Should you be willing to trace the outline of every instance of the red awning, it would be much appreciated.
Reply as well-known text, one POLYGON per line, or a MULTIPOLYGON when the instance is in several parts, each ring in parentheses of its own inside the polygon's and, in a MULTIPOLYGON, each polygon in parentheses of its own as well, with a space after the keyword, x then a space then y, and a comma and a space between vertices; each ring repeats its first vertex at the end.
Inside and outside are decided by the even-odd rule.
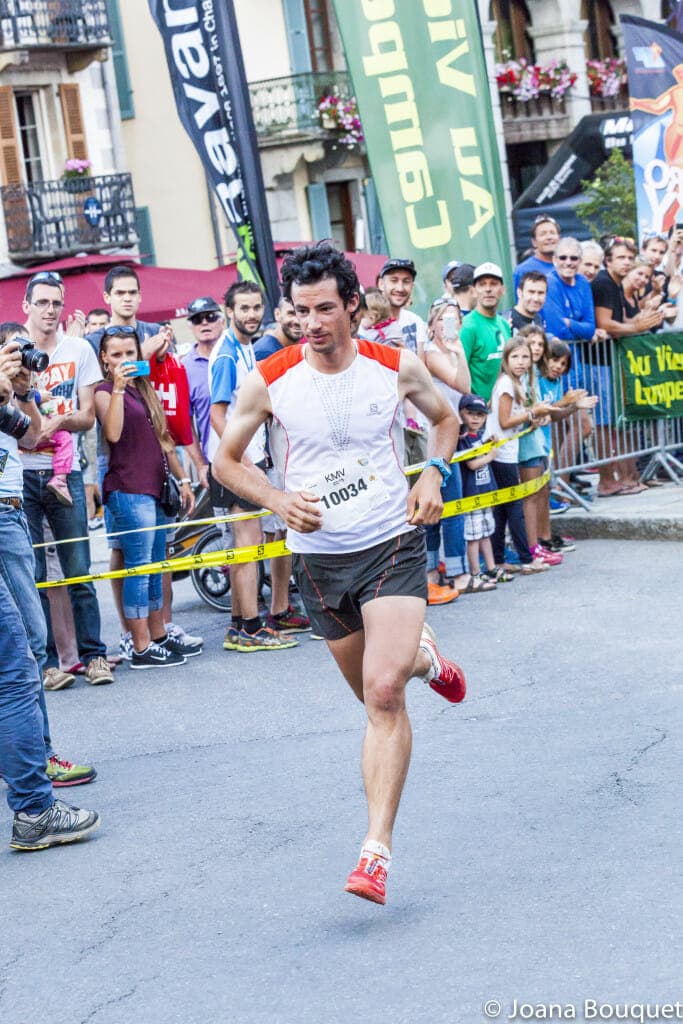
MULTIPOLYGON (((134 258, 119 255, 114 256, 92 255, 85 257, 74 257, 24 269, 12 277, 0 279, 0 320, 23 320, 21 306, 28 278, 40 270, 60 272, 65 280, 65 316, 77 308, 86 312, 103 305, 103 282, 107 268, 120 264, 133 265, 140 279, 142 300, 139 312, 139 319, 154 322, 186 316, 188 303, 199 296, 212 296, 221 302, 227 288, 236 280, 236 268, 234 264, 208 271, 150 266, 136 263, 134 258)), ((348 252, 348 256, 355 265, 362 285, 365 289, 375 285, 376 276, 386 257, 348 252)), ((275 247, 277 251, 283 247, 279 244, 275 247)), ((278 255, 278 268, 282 259, 278 255)))

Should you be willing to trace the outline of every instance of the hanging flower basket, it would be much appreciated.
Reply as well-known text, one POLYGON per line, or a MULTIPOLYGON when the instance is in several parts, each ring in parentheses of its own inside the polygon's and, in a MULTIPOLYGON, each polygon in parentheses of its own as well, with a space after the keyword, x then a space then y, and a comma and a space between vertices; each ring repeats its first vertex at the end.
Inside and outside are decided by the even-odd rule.
POLYGON ((319 122, 322 128, 333 136, 336 142, 351 150, 359 146, 364 140, 363 133, 355 97, 344 97, 335 93, 322 97, 318 102, 317 107, 319 122))
POLYGON ((615 97, 627 90, 628 80, 625 60, 616 58, 608 58, 604 60, 587 60, 586 67, 590 95, 594 97, 607 98, 615 97))
POLYGON ((544 95, 548 95, 553 99, 562 99, 573 86, 577 79, 576 73, 572 71, 564 60, 553 60, 546 65, 532 64, 522 57, 520 60, 508 59, 504 62, 497 64, 495 69, 498 88, 501 93, 523 101, 535 100, 544 95))
POLYGON ((73 158, 66 161, 62 177, 64 181, 64 187, 68 192, 76 193, 88 191, 91 187, 90 174, 91 165, 90 161, 73 158))

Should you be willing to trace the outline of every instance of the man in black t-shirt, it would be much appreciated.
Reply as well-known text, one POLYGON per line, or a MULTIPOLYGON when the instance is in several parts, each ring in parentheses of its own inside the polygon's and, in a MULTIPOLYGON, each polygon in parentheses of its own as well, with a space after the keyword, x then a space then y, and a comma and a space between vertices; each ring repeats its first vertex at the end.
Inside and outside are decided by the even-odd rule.
MULTIPOLYGON (((586 374, 585 387, 598 396, 599 403, 595 410, 596 436, 599 458, 607 458, 614 449, 615 441, 613 433, 614 415, 612 396, 612 377, 609 362, 609 350, 602 340, 610 337, 616 340, 648 331, 662 323, 663 313, 662 309, 643 309, 631 319, 625 315, 622 281, 633 265, 637 250, 632 239, 615 235, 605 246, 605 269, 599 272, 591 284, 595 308, 596 336, 600 344, 592 350, 585 370, 586 374)), ((618 494, 636 493, 646 489, 640 482, 634 459, 600 465, 599 470, 598 497, 605 497, 618 494)))
POLYGON ((508 321, 514 333, 531 324, 545 328, 545 322, 541 311, 546 299, 547 291, 547 284, 546 275, 538 271, 528 271, 521 277, 517 291, 517 302, 515 306, 505 311, 502 315, 508 321))

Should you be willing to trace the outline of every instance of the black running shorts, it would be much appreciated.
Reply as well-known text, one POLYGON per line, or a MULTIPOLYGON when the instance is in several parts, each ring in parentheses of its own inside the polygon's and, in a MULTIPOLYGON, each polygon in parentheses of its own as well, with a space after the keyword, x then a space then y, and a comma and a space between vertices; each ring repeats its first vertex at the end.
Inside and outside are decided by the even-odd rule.
POLYGON ((424 532, 419 528, 364 550, 341 554, 293 554, 293 569, 300 593, 311 621, 313 630, 327 640, 338 640, 363 628, 361 609, 364 604, 374 599, 389 596, 407 596, 427 599, 426 553, 424 532))
MULTIPOLYGON (((211 501, 213 508, 224 509, 231 513, 236 506, 241 511, 251 512, 260 510, 260 506, 251 503, 241 496, 236 494, 225 487, 216 480, 212 473, 212 468, 210 464, 208 472, 209 488, 211 501)), ((265 462, 258 464, 258 468, 265 470, 265 462)))

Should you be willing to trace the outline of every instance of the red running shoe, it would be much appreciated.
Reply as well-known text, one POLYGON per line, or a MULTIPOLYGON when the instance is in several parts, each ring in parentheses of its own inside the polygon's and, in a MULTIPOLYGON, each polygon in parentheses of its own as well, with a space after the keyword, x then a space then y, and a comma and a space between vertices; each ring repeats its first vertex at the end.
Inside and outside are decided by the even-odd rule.
POLYGON ((350 873, 345 886, 345 891, 375 903, 384 905, 386 901, 386 892, 385 887, 387 871, 382 862, 381 858, 364 851, 357 867, 350 873))
POLYGON ((437 673, 428 685, 437 693, 452 703, 458 703, 463 701, 466 695, 466 682, 463 670, 455 663, 444 658, 440 655, 436 646, 436 637, 430 626, 425 623, 419 646, 429 655, 433 665, 437 668, 437 673))

